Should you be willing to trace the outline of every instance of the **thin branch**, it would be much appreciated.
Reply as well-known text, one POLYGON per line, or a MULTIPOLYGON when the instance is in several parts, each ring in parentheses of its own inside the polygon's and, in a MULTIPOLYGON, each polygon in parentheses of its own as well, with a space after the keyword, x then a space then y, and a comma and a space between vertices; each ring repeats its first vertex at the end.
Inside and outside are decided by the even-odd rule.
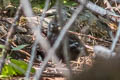
MULTIPOLYGON (((36 51, 37 44, 40 43, 43 49, 45 49, 47 51, 48 48, 50 48, 49 43, 48 44, 47 40, 45 40, 42 36, 41 32, 42 22, 43 21, 45 16, 45 12, 47 11, 49 4, 50 0, 46 0, 45 6, 41 17, 40 20, 40 22, 37 27, 34 28, 34 26, 31 26, 31 27, 34 32, 36 39, 34 43, 34 45, 32 49, 31 56, 31 60, 30 58, 28 69, 27 70, 25 79, 28 80, 29 80, 30 73, 33 63, 34 59, 36 55, 35 51, 36 51), (47 50, 46 48, 47 46, 47 50)), ((29 8, 30 10, 28 11, 33 11, 29 8)), ((28 3, 30 4, 29 1, 28 3)), ((26 14, 27 16, 27 11, 26 14)), ((25 6, 25 5, 24 4, 24 6, 25 6)), ((32 15, 32 14, 31 13, 31 15, 32 15)), ((29 21, 29 20, 28 19, 28 21, 29 21)), ((30 22, 31 22, 31 21, 30 20, 30 22)), ((33 22, 33 24, 34 24, 34 23, 33 22)))
POLYGON ((35 53, 36 49, 37 46, 38 42, 39 41, 35 41, 35 42, 32 48, 30 61, 29 62, 28 68, 25 75, 25 80, 29 80, 31 70, 35 56, 36 56, 36 51, 35 53))
POLYGON ((57 7, 56 9, 57 11, 58 16, 57 14, 58 24, 60 24, 61 29, 64 25, 62 24, 64 24, 63 21, 63 18, 64 14, 63 16, 64 12, 62 12, 62 1, 58 0, 57 1, 56 3, 57 7))
POLYGON ((84 4, 81 5, 77 7, 77 8, 70 19, 63 28, 61 32, 60 33, 60 34, 57 39, 55 43, 52 48, 47 52, 49 52, 47 57, 45 59, 40 68, 40 69, 37 70, 34 77, 34 80, 39 80, 41 77, 42 73, 45 68, 45 67, 47 64, 47 63, 52 56, 52 54, 53 56, 56 50, 59 46, 67 31, 71 26, 73 22, 74 22, 78 15, 83 9, 85 4, 86 4, 86 0, 84 0, 84 4))
MULTIPOLYGON (((62 44, 63 46, 63 55, 67 65, 67 68, 70 69, 66 72, 69 73, 65 75, 68 75, 66 76, 70 78, 70 77, 72 74, 72 70, 70 66, 69 59, 70 61, 68 53, 68 44, 70 43, 67 43, 68 39, 68 37, 66 35, 62 44)), ((58 18, 58 22, 60 25, 61 29, 62 29, 65 23, 65 20, 62 18, 64 17, 66 13, 64 12, 62 12, 62 7, 63 9, 62 4, 63 6, 62 1, 58 0, 57 0, 56 4, 57 2, 57 10, 58 18)))
MULTIPOLYGON (((115 21, 119 22, 120 20, 120 15, 116 15, 116 14, 108 10, 106 10, 103 8, 97 5, 96 5, 90 1, 88 1, 87 5, 86 3, 86 8, 87 8, 96 13, 101 15, 102 16, 106 16, 112 20, 115 21)), ((77 1, 81 3, 82 0, 79 0, 77 1)))
POLYGON ((120 21, 118 24, 118 28, 115 38, 114 37, 113 42, 111 46, 111 54, 114 50, 116 45, 118 40, 119 40, 120 32, 120 21))
POLYGON ((70 61, 69 55, 70 56, 68 52, 68 43, 69 45, 68 41, 68 37, 66 36, 63 43, 64 43, 63 46, 63 50, 64 58, 66 62, 67 68, 69 69, 68 72, 67 77, 70 78, 71 78, 72 74, 73 74, 72 71, 70 64, 69 60, 70 61))
POLYGON ((112 7, 108 0, 104 0, 104 5, 105 3, 107 7, 104 9, 108 9, 114 13, 115 13, 115 12, 112 7))
POLYGON ((14 18, 14 21, 11 26, 8 32, 8 35, 7 35, 5 43, 6 49, 3 49, 2 52, 2 57, 0 61, 0 75, 1 73, 1 72, 5 62, 5 58, 7 57, 7 50, 6 52, 8 45, 9 47, 9 40, 16 25, 16 21, 19 20, 19 16, 21 16, 19 14, 21 10, 22 6, 21 4, 20 6, 19 6, 14 18))

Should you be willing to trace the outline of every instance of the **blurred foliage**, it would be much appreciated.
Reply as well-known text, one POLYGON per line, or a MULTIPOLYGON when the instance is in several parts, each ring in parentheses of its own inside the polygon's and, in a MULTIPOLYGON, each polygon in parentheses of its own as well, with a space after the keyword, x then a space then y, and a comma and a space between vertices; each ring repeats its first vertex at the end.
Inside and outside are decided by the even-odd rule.
MULTIPOLYGON (((35 7, 38 8, 43 8, 46 0, 30 0, 33 8, 35 7)), ((64 5, 75 6, 78 4, 79 3, 77 3, 73 0, 62 0, 64 4, 64 5)), ((15 6, 18 7, 20 2, 18 1, 20 0, 10 0, 10 3, 15 6)), ((55 5, 56 1, 57 0, 51 0, 49 5, 51 6, 55 5)), ((0 5, 2 5, 4 3, 1 1, 0 5)))
POLYGON ((10 0, 12 5, 13 5, 17 7, 18 7, 20 2, 19 1, 21 0, 10 0))
POLYGON ((77 6, 79 4, 74 1, 65 0, 62 2, 66 5, 71 6, 77 6))
MULTIPOLYGON (((5 64, 2 70, 2 75, 1 73, 0 78, 3 77, 7 77, 19 75, 24 75, 24 74, 26 71, 28 67, 28 64, 26 62, 19 60, 11 59, 6 63, 5 64)), ((30 0, 31 2, 32 7, 34 12, 39 13, 41 12, 41 9, 43 9, 45 5, 45 1, 47 0, 30 0)), ((9 4, 10 6, 11 5, 16 8, 17 7, 18 7, 20 2, 19 1, 21 0, 7 0, 10 2, 8 3, 6 2, 8 1, 0 0, 0 8, 2 9, 6 9, 7 11, 8 7, 9 4), (4 7, 4 2, 8 4, 6 7, 5 5, 4 7)), ((64 5, 71 6, 75 6, 79 4, 71 0, 62 0, 64 5)), ((28 45, 18 45, 20 46, 14 47, 11 49, 14 51, 20 50, 27 46, 28 45)), ((49 2, 49 7, 52 7, 56 4, 56 0, 51 0, 50 4, 49 2)), ((1 50, 2 49, 5 49, 5 46, 4 45, 0 45, 1 50)), ((32 68, 31 71, 33 74, 35 71, 35 69, 32 68)), ((10 9, 11 11, 11 8, 10 9)))
MULTIPOLYGON (((25 61, 19 60, 11 59, 11 63, 15 64, 17 67, 13 66, 14 70, 15 68, 16 73, 18 73, 20 75, 26 74, 24 73, 27 71, 28 65, 25 61), (22 68, 23 71, 21 71, 22 68)), ((34 73, 35 71, 34 67, 33 69, 32 67, 31 72, 34 73)))
MULTIPOLYGON (((13 59, 9 59, 11 58, 8 54, 6 62, 3 68, 2 69, 2 75, 1 73, 0 78, 11 77, 11 76, 24 75, 27 70, 28 66, 28 65, 25 61, 13 59)), ((14 51, 18 51, 26 47, 27 45, 28 47, 27 43, 26 45, 19 45, 16 47, 14 47, 10 50, 14 51)), ((1 45, 0 43, 0 47, 1 49, 5 49, 5 45, 1 45)), ((31 70, 31 73, 34 73, 35 71, 35 70, 33 67, 31 70)))
MULTIPOLYGON (((13 17, 14 13, 16 12, 16 10, 14 10, 14 7, 16 9, 16 7, 18 7, 19 6, 20 0, 8 0, 8 1, 5 0, 3 1, 3 0, 0 0, 1 3, 0 3, 0 10, 4 10, 8 12, 8 14, 5 15, 8 15, 9 17, 13 17), (12 5, 12 8, 11 7, 8 7, 10 5, 11 6, 12 5), (7 4, 7 6, 4 5, 7 4), (10 13, 11 15, 9 15, 10 13), (8 2, 9 1, 9 3, 8 2), (9 11, 9 12, 8 11, 9 11)), ((33 9, 33 11, 35 14, 40 14, 45 5, 45 2, 46 0, 30 0, 31 3, 31 5, 33 9)), ((79 4, 75 2, 75 0, 61 0, 63 4, 67 6, 77 6, 79 4)), ((56 4, 56 0, 51 0, 49 4, 49 8, 53 7, 56 4)))
POLYGON ((0 78, 5 77, 14 76, 12 75, 17 75, 17 74, 14 69, 10 64, 5 64, 3 69, 2 70, 2 75, 1 73, 0 78))
POLYGON ((5 49, 5 45, 0 44, 0 48, 3 49, 5 49))
MULTIPOLYGON (((25 62, 21 60, 19 60, 11 59, 9 63, 4 65, 3 69, 2 70, 2 75, 1 73, 0 78, 4 77, 8 77, 20 75, 24 75, 28 67, 28 64, 25 62)), ((33 67, 31 70, 31 73, 34 73, 35 71, 35 70, 33 67)))

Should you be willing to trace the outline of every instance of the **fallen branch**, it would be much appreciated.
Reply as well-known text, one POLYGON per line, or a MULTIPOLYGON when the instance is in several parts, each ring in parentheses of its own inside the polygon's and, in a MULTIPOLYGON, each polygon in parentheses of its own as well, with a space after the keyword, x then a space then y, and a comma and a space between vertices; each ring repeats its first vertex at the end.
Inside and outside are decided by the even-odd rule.
MULTIPOLYGON (((82 36, 90 38, 96 40, 103 42, 110 43, 112 43, 112 40, 102 40, 104 39, 94 37, 94 36, 83 34, 71 31, 68 32, 78 36, 82 36)), ((120 45, 120 44, 119 43, 119 45, 120 45)))
MULTIPOLYGON (((86 3, 86 8, 87 8, 96 13, 102 15, 100 16, 105 16, 116 22, 119 22, 120 20, 120 15, 116 15, 116 14, 108 10, 106 10, 103 8, 95 4, 90 1, 88 1, 87 5, 86 3)), ((82 0, 79 0, 77 1, 81 3, 82 0)))

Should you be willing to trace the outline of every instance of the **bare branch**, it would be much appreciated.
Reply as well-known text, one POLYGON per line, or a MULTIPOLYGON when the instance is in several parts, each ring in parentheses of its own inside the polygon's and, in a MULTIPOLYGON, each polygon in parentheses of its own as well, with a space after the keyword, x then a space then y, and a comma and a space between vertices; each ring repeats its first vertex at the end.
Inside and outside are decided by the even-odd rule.
MULTIPOLYGON (((33 63, 34 59, 36 54, 35 53, 36 48, 38 43, 40 43, 43 49, 45 49, 47 51, 50 47, 50 46, 46 39, 44 39, 41 33, 42 22, 45 16, 45 12, 47 11, 49 4, 50 0, 46 0, 45 8, 44 9, 42 15, 40 19, 40 24, 38 21, 38 23, 35 28, 35 24, 33 20, 32 19, 30 20, 29 21, 30 17, 28 20, 29 22, 30 23, 31 23, 30 27, 31 27, 33 31, 36 38, 36 40, 35 40, 33 48, 32 47, 31 58, 29 64, 28 70, 27 70, 25 79, 28 80, 29 80, 29 76, 33 63)), ((21 3, 24 7, 25 15, 29 17, 30 16, 31 17, 32 16, 33 17, 32 9, 31 8, 29 1, 23 2, 26 0, 23 1, 21 0, 21 3), (25 4, 23 3, 26 3, 30 5, 25 6, 25 4), (25 11, 26 8, 28 11, 25 11), (30 14, 27 13, 30 12, 30 14)))
MULTIPOLYGON (((119 22, 120 20, 120 15, 116 15, 116 14, 108 10, 106 10, 101 7, 97 5, 96 5, 90 1, 88 1, 87 5, 86 3, 86 8, 87 8, 96 13, 100 14, 102 16, 106 16, 110 18, 111 20, 119 22)), ((78 2, 81 2, 83 0, 78 0, 78 2)))
POLYGON ((53 56, 56 50, 59 46, 67 31, 71 26, 73 22, 74 22, 77 17, 77 16, 83 9, 86 2, 86 0, 84 0, 84 4, 81 5, 77 7, 77 8, 70 19, 63 28, 61 32, 60 33, 60 34, 57 39, 55 43, 52 48, 48 51, 48 55, 45 59, 40 68, 40 69, 37 70, 35 76, 34 75, 34 80, 39 80, 41 77, 43 71, 47 63, 52 56, 52 54, 53 56))
POLYGON ((6 49, 3 49, 2 52, 2 57, 0 61, 0 74, 2 70, 2 66, 3 68, 5 61, 6 56, 7 58, 7 50, 6 52, 8 45, 9 47, 9 40, 16 25, 16 21, 18 20, 20 15, 19 14, 21 10, 22 6, 20 5, 18 8, 18 9, 15 15, 13 24, 11 26, 11 28, 10 28, 8 33, 6 39, 5 43, 6 49))
POLYGON ((113 42, 111 46, 111 54, 114 50, 116 45, 118 40, 119 40, 120 34, 120 23, 119 21, 118 28, 115 38, 114 37, 113 42))

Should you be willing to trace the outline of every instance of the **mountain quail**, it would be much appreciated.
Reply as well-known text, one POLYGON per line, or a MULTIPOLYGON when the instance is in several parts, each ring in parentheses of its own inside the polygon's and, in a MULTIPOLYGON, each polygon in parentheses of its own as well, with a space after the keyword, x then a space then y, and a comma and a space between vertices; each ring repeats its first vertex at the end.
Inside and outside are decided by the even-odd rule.
MULTIPOLYGON (((87 51, 85 47, 78 37, 78 36, 75 35, 71 33, 67 33, 66 37, 67 35, 67 43, 68 41, 67 47, 69 58, 70 60, 74 60, 78 58, 79 56, 83 56, 87 55, 87 51)), ((49 41, 51 45, 52 47, 54 43, 58 36, 60 32, 59 26, 55 23, 54 22, 50 22, 50 24, 48 26, 47 36, 49 41)), ((65 59, 63 59, 67 56, 64 57, 63 52, 63 47, 64 45, 63 44, 64 40, 60 45, 56 51, 56 54, 59 59, 62 59, 63 62, 65 59)))

